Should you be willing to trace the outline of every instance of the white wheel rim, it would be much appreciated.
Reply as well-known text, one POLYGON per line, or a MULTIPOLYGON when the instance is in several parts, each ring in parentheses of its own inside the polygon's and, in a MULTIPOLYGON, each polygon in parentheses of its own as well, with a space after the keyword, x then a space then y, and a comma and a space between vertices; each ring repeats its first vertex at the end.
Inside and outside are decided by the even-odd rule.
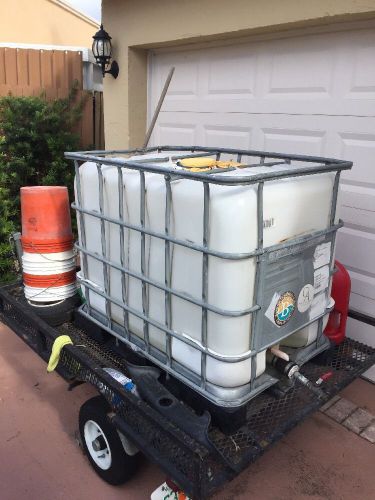
POLYGON ((95 464, 103 470, 108 470, 110 467, 112 462, 111 451, 106 437, 100 426, 96 422, 92 420, 88 420, 84 426, 84 437, 87 448, 92 459, 94 460, 95 464))

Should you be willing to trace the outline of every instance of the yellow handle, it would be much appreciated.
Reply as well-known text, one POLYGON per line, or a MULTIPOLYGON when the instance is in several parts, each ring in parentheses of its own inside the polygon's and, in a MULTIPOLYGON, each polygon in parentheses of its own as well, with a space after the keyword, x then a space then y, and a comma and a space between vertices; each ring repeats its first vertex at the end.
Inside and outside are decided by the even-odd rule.
POLYGON ((47 368, 47 372, 51 372, 54 371, 59 361, 62 348, 66 345, 73 344, 72 340, 71 339, 68 335, 62 335, 58 337, 57 337, 54 342, 53 344, 51 353, 47 368))

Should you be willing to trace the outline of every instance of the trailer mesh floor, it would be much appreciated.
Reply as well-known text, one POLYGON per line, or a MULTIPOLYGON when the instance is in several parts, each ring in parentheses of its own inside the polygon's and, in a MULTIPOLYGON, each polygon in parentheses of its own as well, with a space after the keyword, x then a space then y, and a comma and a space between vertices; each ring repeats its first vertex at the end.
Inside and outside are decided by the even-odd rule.
MULTIPOLYGON (((195 498, 207 498, 221 485, 232 478, 258 457, 268 447, 279 440, 289 430, 321 406, 321 401, 307 388, 297 385, 283 396, 277 397, 270 391, 264 392, 248 404, 246 425, 230 436, 224 434, 212 425, 207 435, 213 447, 205 447, 143 401, 126 392, 101 367, 111 367, 126 371, 123 358, 105 346, 93 340, 83 331, 68 322, 57 329, 49 326, 29 309, 19 285, 0 288, 0 319, 44 359, 48 360, 54 339, 64 333, 70 335, 75 345, 64 348, 57 371, 67 380, 88 382, 95 386, 113 407, 113 423, 137 445, 151 460, 155 462, 189 494, 195 498)), ((375 363, 375 349, 348 338, 341 345, 307 363, 300 372, 313 381, 328 370, 333 374, 324 385, 324 390, 331 397, 375 363)))

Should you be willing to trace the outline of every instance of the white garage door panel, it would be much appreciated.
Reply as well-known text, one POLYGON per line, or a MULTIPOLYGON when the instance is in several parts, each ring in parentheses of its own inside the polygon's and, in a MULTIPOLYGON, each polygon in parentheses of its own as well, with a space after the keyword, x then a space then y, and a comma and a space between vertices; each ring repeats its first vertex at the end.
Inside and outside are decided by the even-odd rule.
POLYGON ((350 158, 353 162, 353 166, 352 170, 343 173, 343 179, 357 183, 361 183, 375 187, 375 134, 364 133, 360 129, 371 130, 369 119, 359 118, 360 121, 364 120, 363 124, 356 124, 358 128, 356 132, 345 132, 340 134, 341 143, 340 158, 350 158))
POLYGON ((371 275, 371 274, 375 275, 374 263, 375 249, 375 235, 371 233, 360 231, 351 228, 345 227, 339 231, 337 237, 337 243, 336 256, 344 265, 349 267, 354 270, 371 275))
MULTIPOLYGON (((375 58, 375 29, 357 30, 295 37, 203 49, 154 53, 150 59, 149 115, 155 107, 170 67, 175 66, 176 70, 152 138, 152 144, 209 145, 343 158, 354 161, 354 169, 343 173, 340 197, 341 208, 340 215, 348 225, 338 235, 337 256, 349 269, 352 279, 351 307, 374 317, 375 307, 375 58)), ((375 328, 366 327, 366 334, 371 336, 371 343, 375 346, 375 328)), ((356 337, 356 322, 350 321, 349 333, 356 337)))
MULTIPOLYGON (((346 184, 341 184, 341 191, 342 203, 349 208, 352 207, 356 207, 360 206, 364 210, 375 212, 375 204, 374 189, 362 186, 358 186, 346 184)), ((354 165, 353 169, 357 167, 354 165)))
POLYGON ((204 144, 214 146, 218 144, 228 144, 228 148, 246 149, 250 149, 252 142, 252 129, 249 127, 235 127, 215 125, 206 125, 203 130, 204 138, 203 137, 204 144))
MULTIPOLYGON (((370 118, 292 115, 282 115, 274 114, 270 115, 216 112, 217 113, 171 112, 162 111, 158 120, 153 137, 153 144, 160 143, 159 136, 159 129, 172 128, 191 127, 195 128, 195 144, 218 145, 218 142, 205 142, 208 140, 219 136, 224 140, 231 138, 230 146, 241 148, 244 143, 244 135, 250 140, 246 143, 250 148, 290 153, 331 156, 349 158, 341 154, 345 151, 342 137, 353 134, 355 130, 367 130, 371 128, 375 129, 375 118, 370 118), (238 136, 238 143, 234 140, 238 136), (217 131, 216 137, 213 131, 217 131)), ((374 179, 375 187, 375 169, 368 168, 368 162, 361 162, 353 168, 359 178, 374 179)), ((356 155, 360 156, 360 145, 356 145, 356 155)), ((365 148, 368 142, 363 142, 365 148)), ((347 180, 353 182, 352 177, 347 180)))
POLYGON ((356 339, 368 345, 373 345, 374 328, 369 325, 351 318, 348 318, 347 327, 349 331, 356 332, 356 339))
POLYGON ((159 123, 159 124, 155 133, 155 137, 157 137, 157 144, 171 144, 185 146, 191 145, 196 143, 196 125, 187 123, 178 124, 165 122, 167 123, 159 123))
POLYGON ((179 51, 171 53, 157 53, 152 57, 151 68, 153 81, 150 93, 150 106, 154 110, 169 68, 174 65, 178 67, 163 107, 165 111, 215 112, 219 109, 224 112, 321 114, 363 116, 375 116, 375 67, 373 63, 373 50, 375 46, 375 31, 363 30, 358 32, 338 33, 292 38, 201 50, 179 51), (343 100, 345 108, 343 113, 343 100))
POLYGON ((359 274, 354 271, 350 270, 350 272, 352 283, 352 290, 358 294, 362 293, 362 295, 370 300, 375 301, 375 276, 366 276, 362 274, 359 274))
MULTIPOLYGON (((168 112, 162 111, 153 136, 153 143, 160 143, 158 132, 158 128, 195 128, 194 139, 195 144, 217 145, 219 143, 205 140, 215 137, 214 130, 221 132, 215 136, 223 138, 231 137, 230 146, 241 148, 244 142, 244 134, 249 137, 250 141, 246 147, 291 153, 330 156, 352 160, 354 164, 352 170, 343 172, 342 180, 354 184, 375 187, 375 136, 364 132, 372 129, 375 130, 375 118, 323 116, 283 115, 234 114, 221 112, 212 113, 168 112), (238 142, 233 141, 237 134, 238 142)), ((360 202, 359 208, 365 208, 360 202)), ((367 191, 366 196, 371 196, 367 191)), ((170 138, 169 143, 173 142, 170 138)))
POLYGON ((374 211, 369 211, 361 209, 354 207, 349 207, 345 205, 342 205, 339 211, 340 218, 344 220, 347 227, 355 228, 361 230, 369 230, 367 229, 375 230, 375 215, 374 211))
POLYGON ((348 268, 351 277, 352 285, 352 292, 350 302, 350 307, 354 309, 370 316, 374 316, 375 306, 375 276, 374 267, 375 245, 375 235, 373 234, 345 227, 338 232, 337 241, 336 258, 348 268))
POLYGON ((372 300, 359 294, 353 292, 351 293, 350 302, 350 308, 356 311, 358 311, 364 314, 371 316, 373 315, 375 306, 375 300, 372 300))
POLYGON ((355 310, 361 312, 370 316, 373 316, 375 309, 375 277, 371 276, 367 276, 363 275, 351 270, 349 270, 351 278, 352 291, 350 301, 350 307, 355 310))
MULTIPOLYGON (((375 233, 375 189, 366 187, 347 184, 341 184, 340 197, 341 206, 339 212, 340 217, 345 221, 346 227, 363 231, 375 233)), ((375 273, 375 256, 368 256, 372 259, 374 270, 375 273)))

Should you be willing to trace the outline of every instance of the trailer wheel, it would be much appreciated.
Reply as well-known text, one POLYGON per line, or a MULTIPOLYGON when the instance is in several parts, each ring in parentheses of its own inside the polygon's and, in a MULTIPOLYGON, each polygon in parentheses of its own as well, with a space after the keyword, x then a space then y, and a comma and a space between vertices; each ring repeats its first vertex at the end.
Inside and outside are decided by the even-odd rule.
POLYGON ((96 472, 103 480, 112 485, 120 485, 127 481, 133 476, 136 471, 138 460, 136 456, 131 456, 126 453, 118 433, 114 426, 109 421, 107 415, 110 409, 110 407, 102 396, 97 396, 87 401, 81 406, 79 414, 79 426, 80 434, 84 450, 92 466, 96 472))

